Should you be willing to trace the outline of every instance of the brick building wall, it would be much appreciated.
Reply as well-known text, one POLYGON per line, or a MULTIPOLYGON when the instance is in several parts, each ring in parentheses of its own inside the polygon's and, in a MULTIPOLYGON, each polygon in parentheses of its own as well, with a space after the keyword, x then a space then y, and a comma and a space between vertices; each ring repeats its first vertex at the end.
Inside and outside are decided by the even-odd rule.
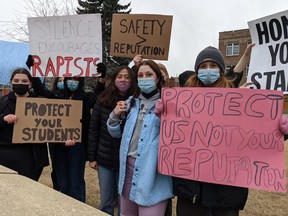
MULTIPOLYGON (((239 29, 241 30, 237 30, 229 31, 219 32, 219 43, 218 47, 224 57, 226 65, 226 69, 237 64, 241 57, 244 53, 247 46, 247 44, 251 43, 251 38, 250 34, 249 29, 239 29), (239 44, 239 53, 237 54, 227 54, 227 46, 230 44, 239 44)), ((241 85, 246 82, 247 78, 247 70, 248 64, 244 72, 244 75, 241 81, 240 85, 241 85)))

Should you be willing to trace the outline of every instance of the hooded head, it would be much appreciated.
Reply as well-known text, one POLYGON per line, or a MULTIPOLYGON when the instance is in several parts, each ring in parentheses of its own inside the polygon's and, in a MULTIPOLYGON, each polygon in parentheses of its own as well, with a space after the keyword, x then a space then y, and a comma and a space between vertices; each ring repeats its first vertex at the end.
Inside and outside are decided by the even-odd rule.
POLYGON ((195 72, 199 73, 198 72, 199 66, 203 63, 207 61, 211 61, 215 63, 219 66, 220 70, 221 71, 225 72, 225 65, 224 58, 220 51, 217 48, 210 46, 208 47, 207 47, 199 53, 196 59, 195 66, 195 72))

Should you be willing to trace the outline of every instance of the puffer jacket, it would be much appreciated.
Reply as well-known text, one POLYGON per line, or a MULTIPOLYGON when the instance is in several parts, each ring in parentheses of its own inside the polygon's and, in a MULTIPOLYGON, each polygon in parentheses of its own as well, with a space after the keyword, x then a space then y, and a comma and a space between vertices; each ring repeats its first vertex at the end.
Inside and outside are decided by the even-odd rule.
POLYGON ((117 170, 119 170, 119 150, 120 146, 121 138, 113 138, 109 133, 107 129, 107 125, 106 125, 109 115, 112 111, 114 107, 112 108, 106 107, 102 105, 98 100, 93 109, 91 118, 89 131, 88 148, 88 161, 97 161, 97 164, 106 168, 117 170))

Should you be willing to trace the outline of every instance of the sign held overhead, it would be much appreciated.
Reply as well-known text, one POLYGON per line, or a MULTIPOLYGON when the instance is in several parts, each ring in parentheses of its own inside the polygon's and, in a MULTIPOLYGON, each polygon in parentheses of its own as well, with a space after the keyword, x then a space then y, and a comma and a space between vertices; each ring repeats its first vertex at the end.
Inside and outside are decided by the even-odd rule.
POLYGON ((112 22, 112 30, 111 37, 110 56, 127 57, 133 58, 136 54, 141 54, 145 59, 168 60, 170 40, 171 35, 172 21, 173 16, 159 15, 137 14, 114 14, 112 22))
POLYGON ((28 18, 30 49, 34 59, 34 64, 32 68, 32 75, 38 77, 57 77, 61 76, 68 77, 75 76, 90 77, 99 75, 96 71, 98 62, 102 62, 102 39, 101 14, 85 14, 83 15, 55 16, 56 17, 42 17, 28 18))

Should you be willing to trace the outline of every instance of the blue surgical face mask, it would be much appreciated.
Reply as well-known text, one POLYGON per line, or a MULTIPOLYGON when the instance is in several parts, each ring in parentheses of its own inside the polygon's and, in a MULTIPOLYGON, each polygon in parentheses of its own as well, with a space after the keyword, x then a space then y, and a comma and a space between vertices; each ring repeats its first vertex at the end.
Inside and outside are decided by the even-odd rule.
POLYGON ((79 81, 75 80, 68 80, 66 81, 67 87, 68 89, 73 92, 77 90, 79 83, 79 81))
POLYGON ((57 83, 57 87, 59 90, 63 90, 64 88, 64 82, 59 82, 57 83))
POLYGON ((206 86, 206 85, 208 86, 214 83, 219 79, 220 75, 220 69, 215 69, 208 68, 204 69, 199 69, 198 71, 198 75, 197 75, 201 82, 206 86))
POLYGON ((150 93, 156 89, 156 86, 155 79, 151 78, 138 78, 138 85, 142 92, 144 92, 144 93, 148 94, 150 93))

